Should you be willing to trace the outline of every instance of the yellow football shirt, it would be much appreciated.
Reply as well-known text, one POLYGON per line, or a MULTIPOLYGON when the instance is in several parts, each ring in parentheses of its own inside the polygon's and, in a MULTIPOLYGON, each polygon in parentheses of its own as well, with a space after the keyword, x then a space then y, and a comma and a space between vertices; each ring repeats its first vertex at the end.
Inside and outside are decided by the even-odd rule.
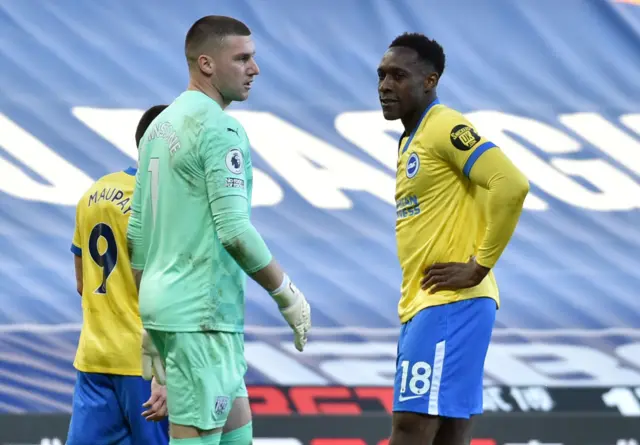
POLYGON ((140 356, 142 323, 139 316, 137 291, 131 269, 127 240, 128 221, 131 211, 131 200, 135 184, 136 169, 130 168, 126 171, 109 174, 96 181, 80 200, 76 209, 76 223, 71 251, 82 258, 83 282, 82 298, 83 322, 74 365, 79 371, 124 375, 141 375, 141 360, 140 356))
MULTIPOLYGON (((474 255, 480 265, 493 267, 512 233, 501 234, 493 232, 488 245, 481 246, 489 231, 487 205, 488 188, 478 186, 478 182, 490 183, 495 176, 494 171, 507 171, 510 179, 516 178, 517 185, 527 181, 495 145, 479 135, 471 123, 460 113, 441 104, 436 100, 427 108, 414 132, 409 135, 404 134, 399 142, 396 185, 396 229, 397 251, 402 271, 402 285, 398 311, 401 322, 406 322, 424 308, 479 297, 490 297, 500 304, 499 291, 492 269, 481 283, 474 287, 455 291, 441 291, 431 294, 421 288, 420 282, 427 267, 435 263, 448 262, 468 262, 474 255), (487 162, 475 163, 485 153, 491 153, 488 172, 487 162), (473 174, 482 178, 474 182, 468 177, 474 167, 473 174)), ((507 219, 515 218, 513 228, 521 212, 516 209, 507 219)))

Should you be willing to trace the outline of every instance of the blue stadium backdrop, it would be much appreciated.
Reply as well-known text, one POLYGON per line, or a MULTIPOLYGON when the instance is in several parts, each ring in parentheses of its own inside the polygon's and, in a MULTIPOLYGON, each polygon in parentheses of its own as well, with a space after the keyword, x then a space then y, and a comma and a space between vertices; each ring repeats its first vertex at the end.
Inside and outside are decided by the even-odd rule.
POLYGON ((632 1, 582 0, 492 0, 488 3, 469 0, 326 0, 314 2, 237 0, 217 1, 60 1, 0 2, 0 346, 0 412, 69 412, 74 378, 72 362, 82 317, 79 297, 75 291, 70 246, 74 221, 74 204, 93 179, 135 164, 134 128, 143 108, 170 101, 186 87, 187 74, 183 51, 184 34, 193 21, 206 14, 230 14, 243 20, 253 29, 261 71, 248 100, 229 109, 245 125, 252 143, 255 172, 254 224, 313 304, 314 332, 304 355, 294 351, 289 332, 270 298, 250 281, 247 308, 247 382, 252 385, 391 386, 394 365, 400 274, 395 255, 394 171, 399 122, 384 122, 377 102, 376 66, 390 41, 404 31, 422 31, 443 43, 448 62, 439 90, 441 101, 464 112, 482 133, 501 146, 531 180, 532 190, 515 236, 496 269, 503 301, 487 363, 485 384, 558 387, 640 386, 640 57, 640 7, 632 1))

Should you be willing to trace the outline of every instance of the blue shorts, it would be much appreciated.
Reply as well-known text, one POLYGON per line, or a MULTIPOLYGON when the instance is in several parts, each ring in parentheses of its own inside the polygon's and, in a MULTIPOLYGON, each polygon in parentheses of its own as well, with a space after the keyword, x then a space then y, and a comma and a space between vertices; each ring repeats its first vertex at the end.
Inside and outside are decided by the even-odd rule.
POLYGON ((483 379, 484 365, 496 316, 496 302, 489 298, 475 298, 473 299, 423 309, 409 321, 402 325, 398 345, 394 391, 393 412, 406 411, 445 417, 466 418, 483 412, 483 379))
POLYGON ((148 421, 140 414, 147 409, 142 406, 149 398, 151 393, 151 383, 140 377, 78 372, 73 397, 72 415, 66 445, 99 445, 103 444, 124 445, 148 444, 153 445, 167 445, 169 441, 168 419, 158 422, 148 421))

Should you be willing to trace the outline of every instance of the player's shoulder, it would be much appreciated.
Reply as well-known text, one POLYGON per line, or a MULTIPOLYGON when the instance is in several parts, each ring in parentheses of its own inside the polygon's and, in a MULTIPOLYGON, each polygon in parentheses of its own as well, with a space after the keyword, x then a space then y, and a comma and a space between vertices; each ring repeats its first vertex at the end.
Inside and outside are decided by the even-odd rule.
POLYGON ((203 129, 206 135, 217 140, 244 139, 246 136, 244 129, 240 122, 234 117, 222 110, 213 108, 215 109, 208 110, 206 116, 200 120, 203 129))
POLYGON ((97 187, 112 186, 116 187, 119 186, 125 187, 135 183, 135 177, 137 169, 133 167, 126 168, 128 169, 115 172, 109 173, 103 176, 96 181, 97 187))
POLYGON ((95 193, 107 188, 113 188, 124 189, 133 188, 135 185, 135 179, 136 169, 132 167, 127 168, 127 169, 106 174, 95 180, 89 188, 83 194, 79 202, 88 201, 95 193))
POLYGON ((471 125, 467 118, 461 112, 457 110, 442 104, 437 105, 439 106, 434 107, 429 116, 427 123, 430 131, 447 132, 453 127, 460 124, 471 125))
POLYGON ((122 198, 129 199, 135 188, 135 181, 136 169, 132 167, 127 168, 127 169, 106 174, 94 181, 88 189, 83 194, 78 201, 76 211, 81 215, 86 215, 92 211, 90 209, 95 208, 94 204, 100 202, 121 202, 122 198))
POLYGON ((217 115, 215 120, 212 119, 208 124, 208 127, 205 132, 205 140, 209 140, 207 146, 217 151, 232 149, 241 149, 244 153, 248 148, 248 138, 244 128, 240 122, 234 117, 225 112, 217 115))
POLYGON ((225 112, 216 101, 212 99, 203 93, 198 91, 185 91, 164 111, 168 116, 175 117, 183 116, 190 118, 195 121, 204 126, 216 126, 227 120, 229 116, 225 112))
POLYGON ((462 114, 451 108, 441 103, 437 103, 429 108, 426 115, 420 124, 416 132, 416 138, 424 143, 428 146, 432 142, 442 139, 447 132, 452 124, 462 118, 462 114))
POLYGON ((93 195, 102 187, 104 183, 104 178, 109 175, 106 175, 99 178, 92 183, 83 193, 79 199, 76 207, 77 211, 82 212, 85 207, 86 209, 86 203, 90 200, 92 195, 93 195))
POLYGON ((221 130, 225 133, 226 138, 233 144, 239 144, 240 146, 244 146, 248 138, 245 130, 243 126, 238 119, 224 112, 225 116, 221 130))
POLYGON ((220 120, 222 113, 221 107, 213 100, 204 94, 198 91, 187 90, 180 94, 161 114, 162 118, 157 120, 157 125, 164 125, 169 124, 174 128, 198 133, 203 129, 208 129, 215 128, 220 120))
POLYGON ((179 124, 184 129, 193 130, 198 136, 202 147, 215 147, 217 151, 223 147, 234 145, 239 146, 246 145, 247 135, 240 121, 222 109, 214 100, 200 92, 188 91, 182 94, 174 103, 175 120, 183 119, 179 124))
POLYGON ((462 150, 468 150, 467 144, 474 144, 480 140, 477 131, 471 122, 465 117, 463 113, 450 107, 440 104, 432 110, 424 127, 423 132, 427 138, 433 140, 436 144, 449 146, 451 145, 462 150))

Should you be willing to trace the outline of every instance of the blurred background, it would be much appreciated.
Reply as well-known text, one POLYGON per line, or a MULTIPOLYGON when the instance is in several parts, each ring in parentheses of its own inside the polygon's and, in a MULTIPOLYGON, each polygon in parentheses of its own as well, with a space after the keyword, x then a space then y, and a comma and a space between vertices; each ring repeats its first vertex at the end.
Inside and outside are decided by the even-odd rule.
POLYGON ((376 67, 392 39, 403 32, 422 32, 443 44, 448 62, 438 90, 442 102, 465 113, 482 134, 500 146, 531 180, 531 191, 514 238, 495 269, 503 300, 486 364, 485 415, 476 423, 474 445, 520 444, 637 445, 640 438, 640 86, 640 2, 631 0, 331 0, 302 2, 291 0, 202 0, 70 1, 4 0, 0 10, 0 444, 61 445, 65 442, 75 375, 72 364, 82 319, 80 300, 75 290, 71 243, 76 202, 95 178, 136 164, 134 129, 143 110, 154 104, 169 103, 186 88, 188 77, 183 52, 185 32, 201 15, 228 14, 246 22, 253 32, 261 71, 247 102, 234 104, 229 109, 245 126, 252 144, 255 177, 253 223, 312 303, 314 332, 303 355, 294 350, 289 332, 271 299, 250 280, 248 287, 246 349, 256 444, 384 445, 390 431, 391 389, 395 364, 400 276, 395 250, 394 174, 400 123, 384 121, 378 104, 376 67))

